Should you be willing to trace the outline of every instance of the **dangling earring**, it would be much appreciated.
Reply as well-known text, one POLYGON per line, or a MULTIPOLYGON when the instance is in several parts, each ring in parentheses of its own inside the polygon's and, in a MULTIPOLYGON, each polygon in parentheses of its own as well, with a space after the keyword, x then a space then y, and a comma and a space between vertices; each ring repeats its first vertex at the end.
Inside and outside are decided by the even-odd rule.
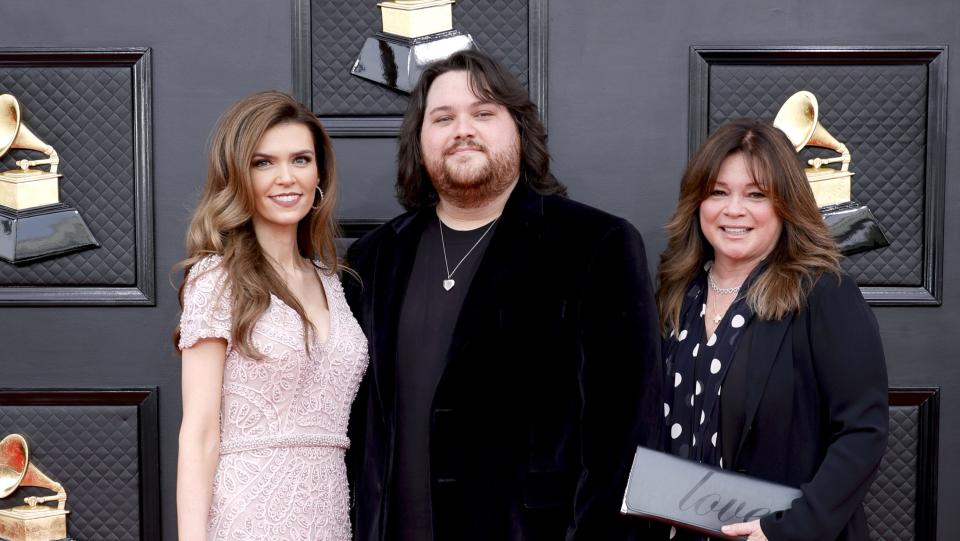
POLYGON ((322 189, 321 189, 319 185, 319 181, 318 180, 318 185, 316 186, 316 190, 319 194, 317 198, 315 200, 316 206, 312 206, 311 208, 315 210, 319 209, 322 204, 323 196, 324 198, 324 193, 322 189))

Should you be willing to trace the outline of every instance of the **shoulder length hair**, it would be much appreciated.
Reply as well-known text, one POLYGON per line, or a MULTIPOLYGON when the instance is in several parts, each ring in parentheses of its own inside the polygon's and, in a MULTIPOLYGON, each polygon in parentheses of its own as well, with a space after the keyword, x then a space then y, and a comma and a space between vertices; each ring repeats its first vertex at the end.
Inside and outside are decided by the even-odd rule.
POLYGON ((691 159, 682 178, 677 209, 666 227, 668 244, 660 259, 658 271, 657 305, 660 318, 660 331, 664 335, 679 327, 680 312, 686 290, 708 260, 714 259, 714 251, 701 230, 699 218, 700 205, 714 189, 721 164, 731 155, 740 152, 747 160, 755 183, 770 200, 782 224, 782 232, 767 260, 767 266, 746 293, 748 306, 762 319, 777 320, 802 308, 813 285, 824 273, 839 273, 839 254, 834 241, 820 213, 804 172, 802 164, 789 140, 779 129, 757 121, 743 119, 723 124, 708 138, 691 159))
MULTIPOLYGON (((324 195, 297 225, 297 243, 301 256, 320 262, 324 272, 333 273, 339 271, 335 242, 338 230, 333 215, 337 189, 334 155, 329 137, 315 115, 307 108, 285 93, 268 91, 253 94, 232 105, 219 120, 209 144, 207 178, 186 234, 186 258, 176 266, 184 269, 185 277, 179 288, 179 298, 182 309, 186 276, 195 263, 210 255, 222 255, 221 266, 231 287, 231 333, 235 345, 243 355, 258 359, 263 357, 251 344, 251 334, 256 323, 269 306, 272 293, 297 312, 303 322, 305 343, 310 323, 303 308, 268 261, 256 237, 252 222, 255 206, 251 175, 252 157, 265 132, 275 126, 289 123, 302 124, 312 132, 320 186, 324 195)), ((180 330, 177 326, 175 340, 179 339, 180 330)))
POLYGON ((437 204, 438 196, 423 162, 420 137, 429 90, 436 78, 448 72, 463 71, 468 73, 472 92, 480 99, 502 105, 508 110, 517 126, 520 138, 521 182, 525 182, 533 189, 543 195, 555 194, 566 195, 566 188, 550 172, 550 157, 546 141, 547 135, 535 104, 531 101, 526 90, 502 65, 483 53, 473 50, 465 50, 432 64, 425 69, 411 95, 399 134, 398 172, 396 190, 399 202, 409 211, 437 204))

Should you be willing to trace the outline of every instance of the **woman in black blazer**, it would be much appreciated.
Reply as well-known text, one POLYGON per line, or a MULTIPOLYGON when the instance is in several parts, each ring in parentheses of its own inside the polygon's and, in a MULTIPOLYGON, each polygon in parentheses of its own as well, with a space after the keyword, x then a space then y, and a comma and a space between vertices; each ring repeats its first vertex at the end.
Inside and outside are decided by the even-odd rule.
MULTIPOLYGON (((877 323, 854 282, 840 272, 839 253, 820 214, 801 165, 787 137, 774 127, 745 119, 722 125, 701 147, 686 168, 676 212, 667 227, 669 240, 659 266, 657 300, 661 323, 666 380, 664 388, 665 451, 801 489, 803 495, 787 510, 757 520, 724 526, 725 534, 748 536, 748 540, 867 540, 868 536, 862 503, 886 447, 888 420, 886 368, 877 323)), ((669 538, 696 539, 696 534, 671 530, 669 538)))

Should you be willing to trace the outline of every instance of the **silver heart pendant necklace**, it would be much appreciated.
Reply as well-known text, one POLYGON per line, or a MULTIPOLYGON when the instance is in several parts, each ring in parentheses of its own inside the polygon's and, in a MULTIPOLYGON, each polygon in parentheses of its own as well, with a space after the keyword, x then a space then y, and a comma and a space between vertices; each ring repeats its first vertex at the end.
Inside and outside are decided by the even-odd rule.
POLYGON ((448 260, 443 233, 443 224, 438 214, 438 223, 440 227, 440 232, 441 242, 444 258, 445 267, 447 278, 442 281, 442 286, 445 291, 449 291, 455 286, 456 282, 453 278, 454 274, 461 265, 472 252, 476 248, 491 229, 498 219, 498 217, 492 221, 480 237, 460 260, 452 270, 450 270, 448 260))

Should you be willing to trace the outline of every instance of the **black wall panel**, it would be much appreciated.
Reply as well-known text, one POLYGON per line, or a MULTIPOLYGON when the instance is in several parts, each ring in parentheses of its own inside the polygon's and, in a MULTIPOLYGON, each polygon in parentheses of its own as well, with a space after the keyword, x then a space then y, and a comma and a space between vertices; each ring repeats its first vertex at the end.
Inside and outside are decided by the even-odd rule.
MULTIPOLYGON (((374 85, 349 73, 363 42, 375 30, 379 31, 380 15, 369 3, 322 0, 311 0, 312 108, 317 114, 327 116, 403 115, 407 101, 405 95, 386 88, 374 85)), ((472 35, 479 48, 499 57, 523 83, 527 82, 528 8, 526 0, 461 0, 453 6, 455 26, 472 35)))
MULTIPOLYGON (((852 198, 874 210, 891 246, 845 257, 841 266, 858 282, 865 297, 873 304, 923 305, 939 303, 943 239, 944 139, 946 131, 946 47, 911 47, 716 47, 693 45, 690 54, 690 109, 689 152, 695 151, 709 133, 725 121, 746 116, 771 122, 782 104, 797 91, 808 90, 818 97, 818 124, 851 148, 852 198)), ((802 159, 831 156, 831 150, 805 148, 799 153, 802 159)))
MULTIPOLYGON (((35 48, 0 48, 0 93, 11 94, 19 101, 22 125, 59 153, 59 201, 77 209, 100 246, 94 248, 23 265, 0 262, 0 304, 151 304, 155 300, 150 105, 150 51, 146 48, 57 49, 43 47, 35 48)), ((41 156, 36 152, 12 147, 0 161, 2 169, 16 169, 15 160, 41 156)))
MULTIPOLYGON (((30 389, 8 390, 0 389, 0 435, 22 434, 27 440, 31 464, 50 479, 61 484, 67 493, 68 533, 78 540, 122 541, 140 539, 147 541, 159 540, 159 495, 157 457, 157 414, 155 389, 123 390, 52 391, 30 389)), ((52 493, 46 488, 21 487, 8 497, 0 500, 0 509, 23 505, 23 498, 30 496, 47 496, 52 493)))

